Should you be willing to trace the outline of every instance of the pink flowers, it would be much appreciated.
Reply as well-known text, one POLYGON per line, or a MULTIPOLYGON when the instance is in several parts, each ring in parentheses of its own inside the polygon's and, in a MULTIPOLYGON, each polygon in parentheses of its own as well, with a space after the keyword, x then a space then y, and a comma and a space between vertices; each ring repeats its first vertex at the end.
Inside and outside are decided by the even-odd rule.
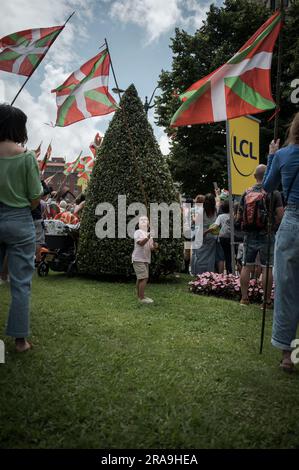
MULTIPOLYGON (((217 296, 232 299, 239 300, 241 295, 240 286, 240 280, 239 276, 231 275, 219 274, 211 272, 206 272, 196 277, 193 281, 189 282, 189 287, 190 291, 196 294, 201 294, 217 296)), ((255 279, 251 279, 249 284, 248 295, 250 302, 262 303, 263 291, 261 283, 255 279)), ((274 294, 272 288, 272 299, 274 294)))

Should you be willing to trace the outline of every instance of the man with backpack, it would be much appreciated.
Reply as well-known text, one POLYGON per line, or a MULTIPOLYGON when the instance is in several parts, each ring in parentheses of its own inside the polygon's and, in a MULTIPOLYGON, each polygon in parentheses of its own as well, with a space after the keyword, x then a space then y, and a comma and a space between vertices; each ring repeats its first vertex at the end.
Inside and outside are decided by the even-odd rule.
POLYGON ((266 304, 268 308, 272 308, 271 295, 273 280, 272 272, 275 235, 283 215, 284 210, 281 196, 279 191, 274 191, 272 208, 270 208, 270 195, 263 190, 262 183, 266 169, 266 165, 257 165, 254 176, 257 183, 252 187, 246 190, 241 199, 239 209, 238 219, 245 234, 243 265, 241 273, 241 290, 242 296, 240 304, 244 306, 249 304, 248 292, 251 270, 259 253, 262 269, 263 288, 265 293, 266 281, 266 274, 268 251, 268 221, 271 216, 271 237, 268 284, 266 304))

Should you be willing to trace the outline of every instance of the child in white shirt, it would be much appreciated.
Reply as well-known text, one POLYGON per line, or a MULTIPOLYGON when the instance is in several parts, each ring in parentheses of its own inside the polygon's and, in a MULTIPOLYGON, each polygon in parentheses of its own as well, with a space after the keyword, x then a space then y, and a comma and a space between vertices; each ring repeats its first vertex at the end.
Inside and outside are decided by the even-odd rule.
POLYGON ((137 293, 139 301, 146 304, 153 303, 153 300, 149 298, 144 295, 145 288, 148 281, 149 275, 149 265, 151 261, 151 251, 156 249, 158 245, 154 241, 151 237, 150 233, 148 233, 149 222, 147 216, 142 216, 139 220, 139 229, 135 231, 134 236, 134 250, 132 254, 132 260, 133 266, 137 279, 136 285, 137 289, 137 293))

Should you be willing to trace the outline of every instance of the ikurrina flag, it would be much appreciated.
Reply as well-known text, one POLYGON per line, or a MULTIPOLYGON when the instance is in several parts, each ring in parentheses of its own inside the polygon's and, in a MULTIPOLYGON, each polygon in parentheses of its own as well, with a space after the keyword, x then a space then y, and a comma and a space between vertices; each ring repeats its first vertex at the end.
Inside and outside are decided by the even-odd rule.
POLYGON ((74 162, 68 163, 65 164, 64 174, 67 176, 73 173, 86 174, 90 175, 93 169, 94 165, 94 158, 90 156, 81 157, 81 153, 74 162))
POLYGON ((86 157, 81 157, 80 162, 76 169, 76 172, 82 174, 84 173, 91 174, 92 171, 94 166, 94 158, 90 156, 84 156, 86 157))
POLYGON ((42 140, 39 145, 35 151, 34 150, 37 159, 38 159, 41 153, 41 150, 42 140))
POLYGON ((94 165, 94 158, 90 156, 85 156, 87 157, 82 157, 80 161, 80 164, 77 169, 78 175, 77 185, 82 187, 82 191, 86 188, 90 178, 94 165))
POLYGON ((115 100, 109 93, 108 88, 108 83, 110 62, 110 58, 107 50, 104 50, 93 58, 80 67, 80 69, 75 72, 60 86, 51 92, 56 92, 56 100, 58 108, 56 126, 66 126, 78 121, 95 116, 104 115, 116 111, 117 107, 115 100))
POLYGON ((50 47, 64 27, 65 26, 55 26, 55 27, 32 29, 13 33, 0 39, 0 69, 9 72, 21 75, 28 76, 32 74, 32 73, 44 57, 50 47))
POLYGON ((48 147, 43 160, 39 162, 40 164, 40 171, 43 173, 47 165, 47 163, 50 158, 52 151, 52 149, 51 142, 48 147))
POLYGON ((102 138, 100 134, 98 133, 97 133, 94 139, 94 142, 91 143, 89 147, 94 157, 96 157, 96 153, 100 146, 102 142, 102 138))
POLYGON ((68 163, 65 164, 63 173, 64 173, 65 176, 67 176, 73 173, 77 172, 77 170, 80 164, 81 154, 82 156, 82 150, 77 158, 77 159, 72 162, 68 163))
POLYGON ((192 85, 187 91, 180 95, 180 99, 183 103, 173 117, 170 126, 174 127, 223 121, 244 115, 259 113, 275 107, 275 103, 272 97, 271 88, 271 65, 273 48, 281 28, 281 14, 278 10, 274 15, 269 18, 235 55, 225 64, 207 76, 192 85))

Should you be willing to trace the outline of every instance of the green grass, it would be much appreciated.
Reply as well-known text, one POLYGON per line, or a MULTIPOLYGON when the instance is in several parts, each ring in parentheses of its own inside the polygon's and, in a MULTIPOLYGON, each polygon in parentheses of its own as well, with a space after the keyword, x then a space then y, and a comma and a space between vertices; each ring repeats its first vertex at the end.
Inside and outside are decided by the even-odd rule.
MULTIPOLYGON (((134 284, 100 282, 92 279, 67 279, 64 275, 51 274, 45 279, 33 278, 32 325, 34 349, 23 355, 15 354, 12 340, 6 338, 6 365, 0 365, 0 447, 19 448, 271 448, 299 448, 299 424, 297 412, 299 388, 299 374, 287 375, 278 369, 280 354, 270 346, 271 314, 267 314, 267 321, 264 354, 258 355, 260 332, 261 312, 257 306, 240 308, 239 303, 189 294, 187 287, 187 277, 161 284, 151 284, 147 293, 156 300, 153 306, 138 305, 134 298, 134 284)), ((1 311, 1 327, 3 331, 9 298, 7 287, 0 287, 1 311)))

